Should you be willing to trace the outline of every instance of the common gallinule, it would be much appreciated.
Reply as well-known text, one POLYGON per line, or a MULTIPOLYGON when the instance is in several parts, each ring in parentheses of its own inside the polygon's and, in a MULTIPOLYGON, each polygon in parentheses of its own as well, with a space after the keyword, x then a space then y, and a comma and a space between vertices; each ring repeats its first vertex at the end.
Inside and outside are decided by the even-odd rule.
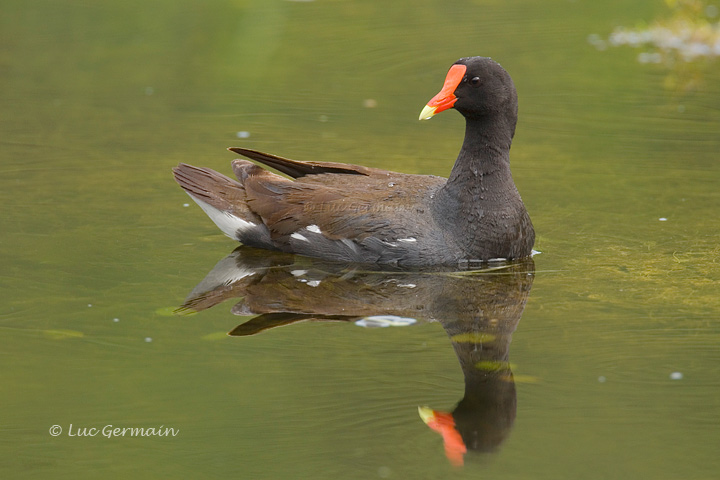
POLYGON ((469 262, 521 258, 531 254, 535 238, 532 224, 511 176, 509 161, 509 152, 517 120, 517 94, 511 77, 498 63, 486 57, 466 57, 455 62, 448 72, 443 88, 423 109, 419 119, 427 119, 444 110, 454 108, 466 118, 466 130, 463 145, 448 179, 435 176, 406 174, 355 165, 327 162, 300 162, 244 148, 229 148, 234 152, 286 174, 292 179, 275 174, 247 160, 233 160, 232 166, 238 182, 210 169, 181 164, 174 168, 175 179, 226 235, 246 245, 338 261, 413 266, 465 264, 469 262))

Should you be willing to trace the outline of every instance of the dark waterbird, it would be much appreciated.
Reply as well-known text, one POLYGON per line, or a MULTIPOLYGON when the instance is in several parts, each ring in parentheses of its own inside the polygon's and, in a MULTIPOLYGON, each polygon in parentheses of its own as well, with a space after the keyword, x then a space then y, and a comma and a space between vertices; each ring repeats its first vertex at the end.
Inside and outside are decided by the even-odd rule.
POLYGON ((275 174, 248 160, 233 160, 232 165, 237 181, 209 169, 182 164, 174 169, 175 179, 226 235, 246 245, 331 260, 404 266, 450 265, 527 257, 531 254, 534 241, 533 226, 512 178, 509 163, 509 152, 517 120, 517 94, 511 77, 498 63, 484 56, 459 59, 449 70, 442 89, 423 109, 419 119, 428 119, 437 113, 453 107, 466 118, 465 139, 449 178, 407 174, 349 164, 326 162, 300 162, 244 148, 229 148, 234 152, 279 171, 291 178, 275 174))

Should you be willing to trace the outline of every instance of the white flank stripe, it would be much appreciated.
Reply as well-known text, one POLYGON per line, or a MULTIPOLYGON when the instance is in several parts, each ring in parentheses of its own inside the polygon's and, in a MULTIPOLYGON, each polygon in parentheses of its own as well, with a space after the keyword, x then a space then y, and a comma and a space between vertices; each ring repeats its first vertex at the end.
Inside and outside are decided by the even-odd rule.
POLYGON ((310 242, 306 237, 296 232, 290 235, 291 238, 307 242, 310 242))
POLYGON ((306 230, 307 230, 311 232, 320 234, 322 233, 319 227, 318 226, 313 224, 314 225, 308 225, 306 228, 305 226, 306 230))

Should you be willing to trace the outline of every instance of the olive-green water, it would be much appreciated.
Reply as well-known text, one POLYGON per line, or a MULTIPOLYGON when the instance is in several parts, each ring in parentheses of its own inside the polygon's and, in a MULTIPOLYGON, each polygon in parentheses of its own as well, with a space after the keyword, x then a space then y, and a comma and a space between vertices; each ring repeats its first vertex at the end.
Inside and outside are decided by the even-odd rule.
POLYGON ((90 2, 3 0, 0 16, 0 407, 0 477, 5 478, 202 478, 427 479, 450 478, 562 479, 711 479, 720 476, 720 61, 639 63, 640 48, 597 46, 618 26, 631 27, 669 14, 663 1, 518 0, 310 1, 255 0, 90 2), (467 55, 493 56, 513 75, 520 97, 520 118, 511 155, 513 174, 538 232, 534 264, 471 275, 385 275, 239 251, 221 264, 257 268, 255 275, 201 288, 209 304, 221 303, 192 315, 173 314, 193 289, 237 245, 222 235, 172 180, 171 167, 182 161, 230 173, 228 146, 245 146, 304 160, 340 161, 415 173, 447 175, 463 138, 462 117, 452 110, 420 123, 418 112, 440 88, 449 64, 467 55), (467 452, 458 454, 452 431, 441 436, 423 423, 417 406, 455 413, 456 432, 468 427, 467 452), (414 325, 369 329, 375 315, 392 315, 414 325), (133 436, 130 427, 167 435, 133 436), (261 334, 242 336, 258 324, 261 334))

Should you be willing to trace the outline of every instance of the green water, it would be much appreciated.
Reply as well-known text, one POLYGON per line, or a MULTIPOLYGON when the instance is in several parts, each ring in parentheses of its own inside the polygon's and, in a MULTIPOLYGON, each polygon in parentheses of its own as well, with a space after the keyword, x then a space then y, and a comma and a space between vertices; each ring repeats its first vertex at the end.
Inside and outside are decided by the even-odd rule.
MULTIPOLYGON (((0 260, 0 347, 1 371, 0 472, 3 478, 308 478, 711 479, 720 473, 720 165, 720 61, 701 61, 691 65, 639 64, 637 50, 627 47, 598 50, 586 39, 665 14, 663 2, 526 1, 223 1, 81 2, 4 0, 0 17, 0 260), (519 92, 520 118, 511 155, 514 177, 538 232, 532 290, 508 348, 517 397, 515 420, 493 453, 467 453, 464 467, 453 467, 444 454, 442 438, 421 422, 418 405, 451 412, 464 395, 463 371, 441 322, 369 330, 347 322, 302 322, 248 337, 224 335, 249 318, 231 315, 234 300, 186 317, 171 313, 216 264, 235 248, 174 183, 169 169, 180 161, 230 173, 228 146, 246 146, 300 159, 349 162, 407 172, 448 175, 463 136, 462 118, 452 110, 420 123, 417 114, 440 87, 449 64, 467 54, 493 56, 512 74, 519 92), (71 436, 75 428, 172 427, 177 436, 133 437, 71 436), (48 432, 54 424, 64 429, 56 438, 48 432)), ((389 296, 377 310, 401 310, 402 298, 389 296)))

